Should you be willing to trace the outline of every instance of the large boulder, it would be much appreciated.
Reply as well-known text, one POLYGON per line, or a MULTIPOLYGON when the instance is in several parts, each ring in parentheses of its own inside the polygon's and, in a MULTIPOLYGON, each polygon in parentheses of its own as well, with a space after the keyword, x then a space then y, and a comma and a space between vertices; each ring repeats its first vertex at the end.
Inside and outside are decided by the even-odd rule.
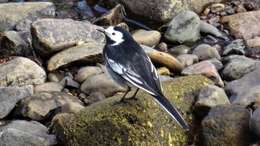
POLYGON ((0 64, 0 86, 20 86, 25 85, 40 84, 45 82, 46 78, 46 73, 43 69, 42 67, 41 67, 33 61, 27 58, 21 57, 17 57, 3 64, 0 64))
MULTIPOLYGON (((79 113, 75 115, 57 115, 53 121, 53 129, 61 141, 67 145, 73 146, 88 145, 123 145, 127 146, 152 145, 156 145, 169 146, 167 145, 182 146, 187 144, 188 138, 184 131, 153 99, 150 95, 142 91, 137 94, 138 100, 129 100, 125 102, 119 102, 122 95, 115 96, 98 102, 87 107, 79 113)), ((190 123, 192 116, 189 111, 194 102, 194 98, 193 94, 199 91, 200 88, 210 83, 208 79, 202 76, 188 76, 166 81, 163 85, 165 96, 173 103, 174 103, 186 120, 190 123)))
POLYGON ((8 3, 0 4, 0 32, 13 29, 17 26, 20 25, 20 26, 25 24, 26 26, 22 29, 27 31, 30 27, 30 23, 35 20, 40 18, 53 17, 55 16, 55 7, 53 3, 47 2, 27 2, 25 3, 8 3))
POLYGON ((188 9, 189 6, 187 0, 126 0, 128 1, 122 0, 110 0, 106 1, 103 2, 107 2, 109 4, 113 3, 115 5, 119 3, 123 4, 124 6, 134 14, 138 15, 145 18, 148 18, 154 21, 159 22, 166 22, 170 20, 176 15, 180 12, 184 10, 188 9))
POLYGON ((236 105, 229 105, 223 106, 225 105, 221 106, 218 106, 214 108, 212 108, 208 115, 202 122, 203 131, 204 143, 205 146, 242 146, 249 145, 250 133, 249 127, 250 113, 247 109, 242 106, 236 105))
POLYGON ((93 40, 97 42, 98 43, 104 44, 105 40, 105 39, 104 35, 100 32, 96 30, 98 26, 94 25, 87 21, 76 21, 69 19, 40 19, 42 20, 35 21, 32 25, 32 31, 33 45, 37 51, 41 52, 43 56, 44 55, 49 55, 67 48, 69 48, 85 42, 93 41, 93 40))

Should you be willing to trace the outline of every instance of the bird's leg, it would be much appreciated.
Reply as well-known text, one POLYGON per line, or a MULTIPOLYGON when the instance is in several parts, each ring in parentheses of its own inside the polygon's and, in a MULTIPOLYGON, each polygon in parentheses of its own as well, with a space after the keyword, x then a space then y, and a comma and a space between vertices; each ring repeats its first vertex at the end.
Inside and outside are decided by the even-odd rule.
POLYGON ((126 95, 131 91, 131 89, 128 85, 127 87, 127 90, 123 96, 122 97, 120 101, 120 102, 124 102, 125 100, 126 95))
POLYGON ((136 100, 137 99, 136 96, 139 90, 139 88, 137 88, 135 92, 129 99, 135 99, 136 100))

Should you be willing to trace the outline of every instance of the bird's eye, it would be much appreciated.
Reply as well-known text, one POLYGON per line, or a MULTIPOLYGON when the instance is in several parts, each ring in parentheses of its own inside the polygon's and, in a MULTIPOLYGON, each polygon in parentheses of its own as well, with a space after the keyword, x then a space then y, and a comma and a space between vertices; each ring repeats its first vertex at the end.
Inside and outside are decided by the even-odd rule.
POLYGON ((115 35, 114 31, 112 34, 113 35, 115 35))

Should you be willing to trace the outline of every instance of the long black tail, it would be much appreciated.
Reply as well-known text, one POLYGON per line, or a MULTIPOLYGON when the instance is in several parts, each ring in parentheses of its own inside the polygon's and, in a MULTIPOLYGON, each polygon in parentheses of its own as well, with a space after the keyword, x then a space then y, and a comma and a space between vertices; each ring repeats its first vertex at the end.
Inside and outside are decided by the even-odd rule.
POLYGON ((170 103, 168 99, 162 95, 158 95, 160 96, 154 96, 156 100, 165 111, 177 122, 180 126, 186 130, 189 130, 189 126, 188 125, 181 115, 174 106, 170 103))

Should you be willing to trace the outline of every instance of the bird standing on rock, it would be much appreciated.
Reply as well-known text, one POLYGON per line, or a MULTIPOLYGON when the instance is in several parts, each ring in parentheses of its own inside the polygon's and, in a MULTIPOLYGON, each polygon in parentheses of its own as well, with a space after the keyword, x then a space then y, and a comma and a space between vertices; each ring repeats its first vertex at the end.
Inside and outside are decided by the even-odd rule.
POLYGON ((135 98, 137 91, 141 89, 152 95, 159 104, 176 122, 186 130, 190 129, 188 125, 180 114, 177 110, 162 93, 162 89, 160 81, 155 68, 150 59, 146 54, 139 44, 132 38, 131 34, 122 28, 111 26, 104 30, 97 29, 102 32, 106 35, 106 44, 103 51, 103 55, 106 65, 108 72, 114 80, 122 86, 127 88, 126 92, 123 96, 121 100, 124 100, 126 96, 133 86, 138 88, 132 98, 135 98))

